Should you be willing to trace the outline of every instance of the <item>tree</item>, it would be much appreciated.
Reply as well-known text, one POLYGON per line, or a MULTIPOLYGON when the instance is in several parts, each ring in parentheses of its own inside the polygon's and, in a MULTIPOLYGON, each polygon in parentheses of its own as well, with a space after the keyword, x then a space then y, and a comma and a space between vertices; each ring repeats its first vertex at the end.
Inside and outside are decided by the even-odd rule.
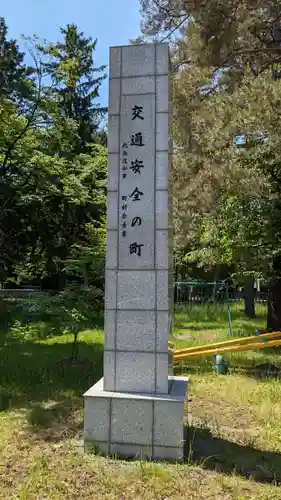
POLYGON ((279 329, 281 325, 281 302, 278 306, 276 291, 281 285, 279 265, 280 245, 280 167, 277 155, 280 134, 278 127, 278 100, 279 86, 276 80, 279 74, 280 50, 280 1, 273 1, 266 5, 248 1, 223 2, 216 0, 210 2, 196 1, 141 0, 145 32, 154 35, 163 29, 169 38, 175 31, 179 33, 178 47, 174 52, 174 68, 176 72, 174 80, 175 128, 176 153, 175 158, 175 200, 178 231, 177 240, 188 247, 187 252, 193 251, 202 264, 211 260, 219 262, 227 256, 244 275, 249 277, 252 268, 249 263, 256 265, 262 263, 262 272, 272 281, 270 311, 280 312, 279 329), (238 222, 233 227, 233 218, 228 210, 223 214, 229 198, 235 201, 235 216, 238 222), (233 228, 239 224, 240 241, 233 237, 233 228), (252 234, 246 228, 253 228, 253 221, 256 228, 252 234), (202 234, 202 224, 208 228, 206 243, 206 228, 202 234), (246 202, 246 217, 241 211, 246 202), (255 219, 257 206, 260 215, 255 219), (205 245, 202 250, 202 236, 205 245))
POLYGON ((80 332, 87 329, 93 328, 96 324, 97 319, 102 308, 102 299, 103 295, 100 290, 94 287, 90 287, 83 289, 76 283, 72 283, 72 285, 67 287, 62 291, 52 296, 41 296, 28 301, 24 306, 29 312, 29 316, 35 320, 45 319, 49 328, 43 332, 44 335, 59 334, 73 334, 73 343, 69 361, 75 363, 78 357, 78 337, 80 332))
POLYGON ((105 65, 95 68, 93 54, 96 49, 97 40, 93 41, 91 37, 86 38, 83 32, 79 32, 76 24, 72 24, 60 29, 63 36, 63 42, 51 43, 39 47, 42 53, 45 57, 44 67, 52 82, 52 91, 50 95, 51 100, 56 104, 56 112, 61 120, 73 120, 77 125, 77 135, 76 140, 71 149, 72 154, 90 152, 89 145, 94 142, 100 135, 98 129, 101 121, 107 109, 95 104, 95 100, 99 97, 99 87, 106 76, 104 73, 105 65))
POLYGON ((68 276, 73 277, 77 279, 79 275, 83 277, 83 288, 86 289, 90 286, 95 286, 99 288, 103 288, 105 263, 106 245, 106 221, 104 219, 97 228, 92 224, 88 224, 85 241, 82 245, 80 242, 75 243, 71 248, 69 257, 63 262, 64 266, 64 269, 68 276))
POLYGON ((234 61, 238 68, 247 62, 251 65, 252 69, 256 72, 251 64, 255 60, 273 63, 278 53, 277 49, 281 39, 280 22, 280 0, 270 0, 265 4, 259 0, 254 3, 250 0, 243 1, 239 0, 224 1, 220 0, 210 0, 207 5, 205 0, 140 0, 141 12, 143 17, 142 28, 144 33, 153 36, 163 31, 168 37, 177 32, 183 27, 196 26, 196 35, 198 39, 200 55, 204 57, 200 66, 205 66, 208 60, 208 65, 230 67, 234 61))
MULTIPOLYGON (((47 67, 46 60, 42 61, 40 54, 35 50, 33 54, 38 78, 36 88, 33 74, 29 76, 31 82, 26 86, 33 89, 30 106, 21 106, 19 97, 13 98, 13 86, 6 85, 6 95, 0 101, 0 217, 1 279, 15 274, 19 280, 44 277, 56 274, 58 263, 68 257, 72 247, 77 244, 83 246, 87 241, 87 224, 98 225, 104 216, 106 203, 106 152, 103 146, 88 142, 89 137, 80 135, 82 118, 78 116, 73 118, 64 115, 63 101, 58 99, 60 88, 55 89, 50 77, 43 85, 42 76, 47 67), (81 142, 83 138, 86 151, 72 146, 81 142)), ((93 105, 89 100, 88 113, 91 118, 89 126, 94 124, 93 105)), ((82 90, 77 87, 73 99, 82 100, 82 90)), ((5 51, 5 58, 9 59, 9 51, 5 51)), ((84 118, 87 112, 85 99, 85 108, 83 112, 84 118)), ((86 52, 86 60, 90 60, 90 54, 86 52)), ((10 81, 18 88, 12 77, 10 81)), ((20 79, 21 71, 16 75, 20 79)), ((95 117, 95 126, 99 123, 95 117)))
MULTIPOLYGON (((16 216, 21 218, 24 227, 23 232, 18 235, 17 239, 24 238, 25 245, 22 259, 13 260, 15 272, 20 279, 41 278, 47 275, 57 274, 59 262, 67 259, 74 244, 87 245, 87 224, 96 223, 103 217, 106 204, 105 192, 106 174, 106 153, 100 145, 93 153, 93 157, 89 155, 78 155, 71 162, 60 158, 56 155, 52 157, 47 155, 35 153, 30 157, 29 162, 31 173, 28 183, 19 191, 14 199, 12 209, 16 216)), ((13 183, 14 190, 17 184, 13 183)))
POLYGON ((0 17, 0 100, 4 98, 9 99, 18 104, 23 104, 24 100, 32 98, 33 88, 34 81, 30 78, 35 72, 34 68, 28 67, 24 64, 24 53, 20 52, 20 51, 15 40, 7 39, 8 29, 3 17, 0 17))
MULTIPOLYGON (((198 142, 194 145, 194 154, 187 154, 191 176, 189 191, 197 185, 200 190, 200 180, 204 183, 208 207, 202 200, 202 193, 199 201, 193 193, 193 214, 199 215, 199 220, 212 220, 214 229, 208 244, 219 250, 220 259, 224 254, 223 248, 226 242, 233 262, 238 266, 238 270, 244 270, 244 277, 250 271, 261 269, 264 277, 271 279, 274 275, 274 259, 280 250, 280 182, 280 165, 278 157, 279 141, 278 106, 280 83, 273 80, 270 71, 258 77, 245 78, 243 84, 229 96, 217 95, 209 98, 208 114, 200 114, 199 126, 193 113, 193 132, 198 142), (238 131, 243 136, 244 146, 240 146, 233 140, 238 131), (203 128, 205 129, 204 144, 198 139, 203 128), (229 204, 228 199, 233 200, 230 204, 231 210, 223 211, 229 204), (248 104, 241 107, 241 102, 248 104), (222 238, 221 227, 225 236, 222 238), (197 207, 200 202, 203 208, 197 207), (198 169, 195 174, 195 165, 198 169)), ((189 195, 189 204, 192 204, 192 197, 189 195)), ((178 199, 183 211, 182 200, 178 199)))

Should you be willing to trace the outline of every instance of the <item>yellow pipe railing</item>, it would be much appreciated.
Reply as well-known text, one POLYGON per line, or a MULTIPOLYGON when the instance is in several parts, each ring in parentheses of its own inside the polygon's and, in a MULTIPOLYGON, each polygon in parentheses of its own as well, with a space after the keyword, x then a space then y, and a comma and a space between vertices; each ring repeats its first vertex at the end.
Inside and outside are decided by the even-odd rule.
POLYGON ((184 349, 174 350, 174 355, 194 352, 198 352, 222 347, 234 346, 242 344, 246 344, 252 341, 255 343, 263 342, 267 340, 267 339, 271 339, 277 337, 281 337, 281 331, 275 332, 263 334, 256 336, 257 335, 252 336, 239 338, 231 340, 214 343, 206 344, 198 346, 192 346, 184 349))
MULTIPOLYGON (((205 355, 211 355, 222 354, 228 352, 234 351, 234 352, 246 350, 261 349, 265 348, 274 347, 281 345, 281 339, 277 340, 266 342, 257 342, 243 345, 239 345, 235 346, 231 345, 223 348, 210 348, 204 351, 200 350, 189 352, 184 352, 178 351, 178 353, 174 355, 174 361, 177 361, 187 359, 193 357, 205 355)), ((209 344, 209 348, 210 347, 214 346, 211 344, 209 344)))

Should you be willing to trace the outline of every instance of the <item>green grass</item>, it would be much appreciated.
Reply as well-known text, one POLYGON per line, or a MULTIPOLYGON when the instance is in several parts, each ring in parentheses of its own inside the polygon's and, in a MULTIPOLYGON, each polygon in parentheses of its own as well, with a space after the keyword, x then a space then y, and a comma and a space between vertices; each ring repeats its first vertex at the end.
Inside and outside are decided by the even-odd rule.
MULTIPOLYGON (((81 456, 78 452, 77 443, 83 428, 83 406, 82 393, 102 376, 103 332, 98 329, 85 332, 80 336, 79 361, 72 366, 68 361, 73 337, 68 335, 41 340, 34 339, 24 330, 9 332, 0 346, 0 498, 27 500, 56 499, 122 500, 207 499, 220 500, 237 499, 281 500, 281 432, 279 423, 281 411, 281 385, 278 378, 261 377, 242 368, 258 361, 273 362, 280 367, 279 353, 271 351, 241 353, 230 358, 232 371, 226 377, 213 374, 210 360, 198 360, 191 365, 179 367, 179 372, 189 374, 191 379, 186 410, 186 429, 185 462, 177 465, 119 461, 94 455, 81 456)), ((187 331, 199 334, 192 342, 200 343, 203 335, 216 329, 220 338, 228 338, 227 321, 222 310, 217 312, 197 308, 191 311, 181 310, 176 313, 175 336, 185 335, 187 331)), ((260 307, 258 320, 245 320, 238 304, 233 309, 233 322, 235 335, 247 335, 265 324, 265 309, 260 307)), ((187 345, 191 340, 176 340, 177 345, 187 345)))
POLYGON ((82 333, 79 338, 79 359, 77 363, 72 365, 68 363, 72 348, 73 336, 67 335, 56 337, 42 341, 13 337, 0 346, 0 375, 1 379, 0 396, 0 404, 10 407, 15 407, 37 403, 53 398, 58 402, 70 396, 74 401, 81 398, 81 391, 85 390, 102 376, 103 364, 103 330, 93 330, 82 333))
POLYGON ((249 336, 254 335, 257 329, 265 329, 266 323, 266 305, 260 303, 256 307, 256 318, 250 319, 244 316, 243 311, 243 303, 239 302, 231 303, 231 331, 230 328, 227 306, 224 304, 194 304, 190 306, 184 306, 180 305, 176 306, 172 341, 176 348, 180 348, 227 340, 234 338, 249 336))
MULTIPOLYGON (((174 328, 174 333, 179 340, 182 335, 184 341, 190 336, 194 338, 190 341, 198 341, 204 337, 212 336, 217 339, 222 340, 231 338, 228 317, 228 313, 226 304, 193 304, 189 306, 176 305, 176 310, 174 328)), ((233 302, 230 306, 232 331, 234 337, 249 335, 254 335, 256 329, 264 329, 266 324, 266 304, 256 304, 256 319, 250 319, 246 318, 243 313, 243 302, 233 302)))
MULTIPOLYGON (((232 337, 230 333, 227 309, 226 305, 209 304, 211 305, 195 304, 190 307, 182 306, 177 306, 175 317, 173 334, 170 339, 173 344, 175 349, 181 349, 187 347, 201 345, 207 345, 216 342, 242 337, 255 335, 256 328, 262 330, 266 328, 266 304, 256 304, 256 318, 252 319, 246 318, 243 313, 243 302, 236 302, 231 304, 232 330, 232 337)), ((246 373, 251 374, 257 371, 255 367, 265 363, 273 365, 281 369, 280 348, 261 350, 237 352, 230 353, 223 355, 229 364, 232 373, 246 373)), ((194 358, 177 364, 177 370, 187 371, 190 373, 199 372, 197 373, 211 372, 213 369, 213 360, 211 356, 205 356, 198 358, 194 358)))

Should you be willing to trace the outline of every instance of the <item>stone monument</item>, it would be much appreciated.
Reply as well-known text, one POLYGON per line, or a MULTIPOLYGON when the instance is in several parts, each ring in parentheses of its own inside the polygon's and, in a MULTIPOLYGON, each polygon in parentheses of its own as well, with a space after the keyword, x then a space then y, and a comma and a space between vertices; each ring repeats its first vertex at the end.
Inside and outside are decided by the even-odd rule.
POLYGON ((169 44, 144 44, 110 48, 110 57, 108 152, 108 196, 104 360, 104 377, 84 394, 85 402, 84 437, 85 447, 93 442, 103 454, 117 454, 123 457, 136 457, 177 460, 183 457, 183 427, 184 407, 187 385, 187 378, 169 376, 168 337, 172 321, 173 302, 172 239, 170 160, 171 156, 170 121, 169 44))

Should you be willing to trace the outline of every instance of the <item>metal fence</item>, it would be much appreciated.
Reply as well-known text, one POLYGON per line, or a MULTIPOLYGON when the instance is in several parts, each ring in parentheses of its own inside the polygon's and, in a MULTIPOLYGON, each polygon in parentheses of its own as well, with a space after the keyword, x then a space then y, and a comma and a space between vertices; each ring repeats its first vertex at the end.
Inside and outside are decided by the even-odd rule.
POLYGON ((25 299, 39 296, 43 296, 50 295, 52 291, 46 290, 48 291, 43 291, 35 289, 0 289, 0 298, 11 299, 25 299))
MULTIPOLYGON (((195 303, 200 304, 218 302, 225 303, 236 302, 240 301, 244 299, 243 291, 231 290, 225 287, 220 287, 216 288, 212 286, 207 287, 205 286, 195 286, 184 283, 175 283, 174 298, 176 303, 195 303)), ((254 298, 256 303, 266 303, 268 298, 268 292, 260 292, 256 291, 254 298)))

